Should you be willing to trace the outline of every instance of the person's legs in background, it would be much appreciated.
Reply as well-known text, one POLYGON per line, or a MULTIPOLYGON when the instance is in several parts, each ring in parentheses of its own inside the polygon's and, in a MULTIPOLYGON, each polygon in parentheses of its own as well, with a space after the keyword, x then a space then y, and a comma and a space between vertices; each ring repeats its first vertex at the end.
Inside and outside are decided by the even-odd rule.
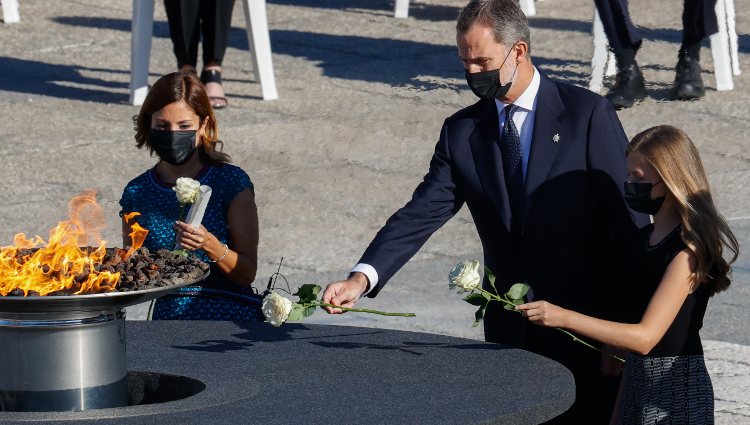
POLYGON ((200 77, 205 86, 213 107, 219 109, 226 107, 228 103, 221 83, 221 65, 228 44, 234 0, 202 0, 200 4, 201 30, 203 37, 203 69, 200 77))
POLYGON ((705 37, 718 32, 717 18, 715 12, 715 0, 684 0, 683 14, 682 18, 683 24, 683 32, 682 43, 678 55, 678 61, 675 69, 676 73, 673 87, 671 93, 671 100, 690 100, 704 97, 705 91, 701 75, 700 58, 701 43, 705 37))
POLYGON ((593 0, 600 16, 610 47, 616 58, 618 70, 614 84, 610 89, 606 96, 616 109, 629 108, 636 102, 645 98, 646 94, 645 81, 635 59, 636 54, 641 45, 642 37, 633 24, 629 16, 627 0, 593 0))
POLYGON ((199 23, 199 0, 164 0, 173 47, 179 69, 188 70, 196 73, 197 56, 198 44, 200 40, 199 23))

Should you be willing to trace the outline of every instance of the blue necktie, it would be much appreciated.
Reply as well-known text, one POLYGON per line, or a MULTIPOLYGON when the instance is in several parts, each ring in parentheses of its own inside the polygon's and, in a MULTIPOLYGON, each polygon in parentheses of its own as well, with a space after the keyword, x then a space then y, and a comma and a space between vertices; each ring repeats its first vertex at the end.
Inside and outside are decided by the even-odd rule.
POLYGON ((509 198, 511 213, 511 229, 514 234, 519 234, 522 225, 524 206, 525 192, 520 139, 518 131, 513 119, 513 114, 519 108, 515 105, 511 104, 505 107, 505 120, 500 141, 500 146, 505 183, 509 198))

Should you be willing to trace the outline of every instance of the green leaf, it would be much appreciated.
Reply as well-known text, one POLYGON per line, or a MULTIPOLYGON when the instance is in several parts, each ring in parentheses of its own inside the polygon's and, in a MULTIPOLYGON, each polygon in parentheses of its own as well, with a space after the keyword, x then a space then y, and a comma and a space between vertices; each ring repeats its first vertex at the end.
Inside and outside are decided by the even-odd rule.
POLYGON ((177 249, 170 252, 175 255, 184 257, 188 257, 188 251, 185 249, 177 249))
POLYGON ((516 306, 504 303, 503 302, 503 306, 505 310, 515 311, 515 307, 516 306))
POLYGON ((497 294, 497 290, 495 286, 496 277, 492 271, 487 267, 485 265, 485 275, 486 275, 491 286, 494 290, 495 294, 497 294))
POLYGON ((317 295, 321 290, 321 286, 316 284, 305 284, 300 286, 298 290, 294 295, 299 296, 300 303, 307 303, 312 302, 317 300, 317 295))
POLYGON ((479 306, 484 306, 488 301, 487 295, 483 293, 472 293, 470 294, 464 298, 464 302, 465 301, 472 305, 479 306))
POLYGON ((483 304, 485 305, 480 306, 480 307, 475 313, 475 320, 472 326, 473 327, 477 327, 483 319, 486 311, 487 305, 487 303, 483 304))
POLYGON ((304 314, 305 306, 304 308, 301 304, 294 303, 291 311, 287 319, 287 321, 296 322, 302 321, 305 316, 304 314))
POLYGON ((517 283, 513 284, 506 294, 507 298, 511 300, 524 300, 525 296, 529 290, 529 286, 523 283, 517 283))
POLYGON ((316 310, 316 306, 307 306, 309 307, 305 307, 303 311, 303 315, 304 317, 308 317, 314 314, 316 310))

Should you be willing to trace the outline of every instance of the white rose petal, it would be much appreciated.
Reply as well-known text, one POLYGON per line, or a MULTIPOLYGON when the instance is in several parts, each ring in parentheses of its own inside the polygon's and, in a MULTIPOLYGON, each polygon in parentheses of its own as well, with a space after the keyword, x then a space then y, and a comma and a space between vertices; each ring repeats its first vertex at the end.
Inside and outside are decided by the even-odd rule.
POLYGON ((463 261, 459 263, 453 268, 449 274, 449 288, 454 289, 459 288, 459 292, 470 292, 477 288, 482 279, 479 273, 480 263, 476 260, 471 261, 463 261))
POLYGON ((187 204, 191 204, 195 202, 200 188, 200 182, 190 178, 182 177, 177 179, 175 187, 173 189, 176 193, 177 198, 179 203, 184 205, 187 204))
POLYGON ((288 299, 276 293, 271 293, 264 298, 262 304, 262 311, 269 323, 277 327, 281 326, 287 319, 292 309, 292 302, 288 299))

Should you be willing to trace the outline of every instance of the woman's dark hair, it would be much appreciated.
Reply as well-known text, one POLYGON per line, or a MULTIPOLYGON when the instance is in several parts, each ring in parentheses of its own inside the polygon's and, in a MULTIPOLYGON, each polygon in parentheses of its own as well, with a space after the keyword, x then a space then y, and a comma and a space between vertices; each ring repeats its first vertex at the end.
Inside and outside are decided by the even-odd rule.
POLYGON ((208 96, 201 82, 193 72, 177 71, 163 76, 155 83, 149 91, 138 115, 133 116, 136 145, 139 149, 146 145, 153 154, 153 149, 149 144, 149 137, 153 114, 170 104, 176 102, 183 101, 197 114, 204 129, 200 134, 200 142, 199 150, 202 160, 215 165, 230 163, 230 156, 217 149, 217 146, 223 147, 223 143, 219 140, 218 127, 208 96))

